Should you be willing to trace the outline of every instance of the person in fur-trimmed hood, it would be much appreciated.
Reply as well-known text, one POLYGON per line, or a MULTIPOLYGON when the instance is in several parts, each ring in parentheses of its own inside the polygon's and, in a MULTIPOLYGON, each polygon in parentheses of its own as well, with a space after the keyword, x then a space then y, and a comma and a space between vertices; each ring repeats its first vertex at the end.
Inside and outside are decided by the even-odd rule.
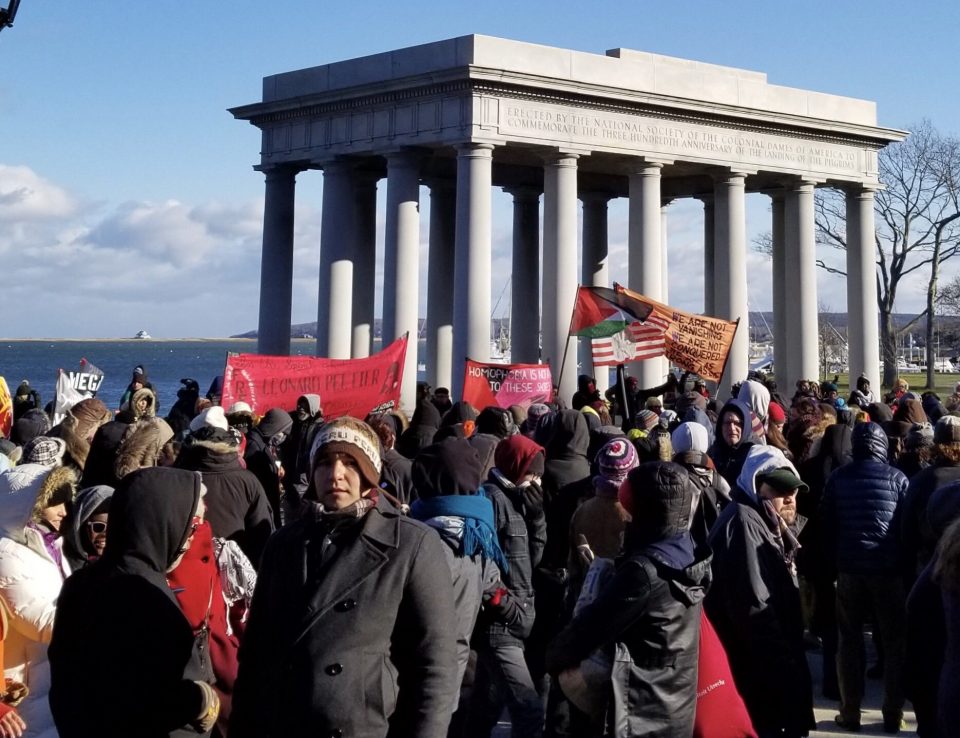
POLYGON ((35 464, 24 464, 0 474, 0 595, 9 615, 11 627, 4 644, 4 675, 25 684, 30 692, 17 709, 28 727, 27 735, 42 738, 57 738, 47 698, 50 687, 50 669, 47 656, 47 646, 51 637, 58 598, 67 569, 58 554, 59 542, 50 526, 58 526, 63 516, 50 514, 50 521, 46 520, 45 513, 71 499, 74 493, 75 475, 70 469, 60 466, 52 467, 35 464))
POLYGON ((114 467, 117 482, 131 472, 141 468, 164 465, 159 463, 164 454, 165 447, 174 437, 173 429, 161 418, 147 416, 129 426, 125 431, 118 450, 114 467))
POLYGON ((46 435, 60 438, 67 444, 63 460, 64 465, 72 467, 81 475, 91 448, 91 443, 99 427, 112 420, 113 415, 103 402, 95 398, 89 398, 80 401, 70 409, 62 422, 50 430, 46 435))
POLYGON ((238 454, 238 441, 230 430, 222 408, 216 405, 204 411, 191 422, 189 435, 181 448, 175 466, 200 472, 207 489, 205 500, 207 509, 206 516, 215 537, 236 541, 255 567, 259 566, 260 559, 267 540, 274 529, 270 508, 264 489, 255 475, 241 466, 238 454))

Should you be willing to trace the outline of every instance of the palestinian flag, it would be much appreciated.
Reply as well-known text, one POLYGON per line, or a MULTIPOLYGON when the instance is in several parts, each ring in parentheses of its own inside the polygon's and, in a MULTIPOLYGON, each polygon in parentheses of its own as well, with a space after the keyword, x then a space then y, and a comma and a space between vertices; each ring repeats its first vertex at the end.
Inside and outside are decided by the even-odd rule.
POLYGON ((569 334, 592 339, 593 366, 613 366, 627 362, 664 356, 665 351, 665 333, 670 324, 668 314, 661 315, 656 303, 637 299, 619 289, 579 286, 569 334))

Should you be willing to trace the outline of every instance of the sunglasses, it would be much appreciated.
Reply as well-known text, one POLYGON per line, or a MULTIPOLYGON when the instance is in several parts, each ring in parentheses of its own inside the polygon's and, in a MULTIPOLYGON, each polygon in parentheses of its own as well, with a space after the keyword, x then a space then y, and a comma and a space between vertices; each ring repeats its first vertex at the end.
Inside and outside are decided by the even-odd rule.
POLYGON ((86 523, 92 533, 97 534, 102 534, 106 533, 107 529, 107 522, 99 521, 91 521, 86 523))

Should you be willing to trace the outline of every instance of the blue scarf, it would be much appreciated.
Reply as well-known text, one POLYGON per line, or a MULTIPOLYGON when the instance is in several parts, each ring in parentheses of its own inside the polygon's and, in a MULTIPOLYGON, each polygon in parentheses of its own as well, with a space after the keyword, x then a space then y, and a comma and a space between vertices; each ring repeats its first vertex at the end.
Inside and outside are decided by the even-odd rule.
POLYGON ((442 516, 463 518, 464 522, 464 532, 457 555, 472 556, 479 553, 486 558, 495 562, 502 572, 508 571, 508 564, 500 546, 495 528, 493 504, 489 499, 481 495, 444 495, 426 499, 420 499, 414 502, 411 508, 411 517, 423 521, 442 516))

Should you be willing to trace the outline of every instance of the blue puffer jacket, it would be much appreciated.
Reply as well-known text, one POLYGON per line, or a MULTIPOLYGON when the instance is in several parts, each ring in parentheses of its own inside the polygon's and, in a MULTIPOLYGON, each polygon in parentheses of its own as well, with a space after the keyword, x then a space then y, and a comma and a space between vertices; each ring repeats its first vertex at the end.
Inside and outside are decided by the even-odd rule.
POLYGON ((852 462, 835 470, 827 480, 821 503, 821 510, 828 549, 834 553, 838 571, 853 574, 897 573, 902 570, 900 539, 900 510, 909 482, 904 474, 887 463, 887 436, 877 423, 861 423, 854 428, 852 440, 852 462))

